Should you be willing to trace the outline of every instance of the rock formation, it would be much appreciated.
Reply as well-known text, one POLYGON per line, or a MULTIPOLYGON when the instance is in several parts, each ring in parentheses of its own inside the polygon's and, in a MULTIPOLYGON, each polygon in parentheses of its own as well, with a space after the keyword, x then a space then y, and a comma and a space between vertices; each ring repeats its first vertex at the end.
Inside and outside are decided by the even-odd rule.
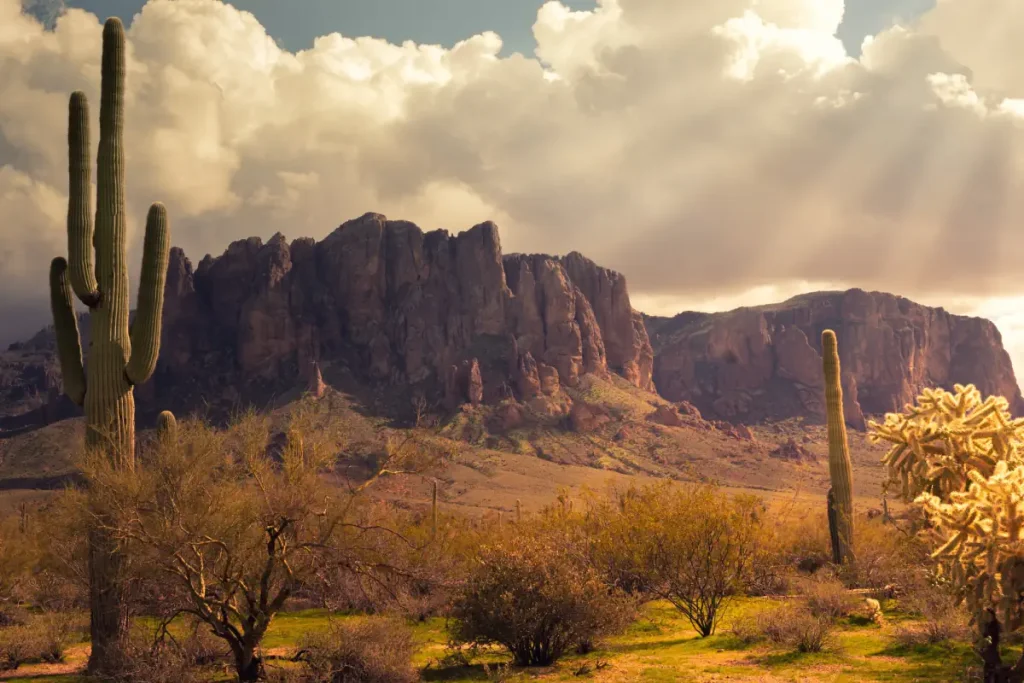
MULTIPOLYGON (((233 242, 220 257, 205 256, 195 268, 181 249, 172 249, 167 279, 160 364, 152 381, 137 390, 142 411, 168 408, 182 413, 203 403, 258 402, 304 382, 315 360, 328 380, 340 371, 364 386, 432 393, 452 407, 462 403, 496 403, 509 397, 524 400, 558 393, 560 385, 573 386, 584 373, 618 373, 642 389, 652 390, 653 353, 639 314, 631 308, 624 278, 574 253, 562 258, 539 255, 502 255, 497 226, 486 222, 454 236, 442 231, 424 233, 414 224, 368 213, 339 227, 319 243, 306 237, 289 242, 279 233, 265 243, 256 237, 233 242)), ((49 371, 48 379, 36 383, 43 392, 60 380, 49 371)))
MULTIPOLYGON (((424 233, 413 224, 368 214, 343 225, 319 242, 305 237, 289 242, 279 233, 265 243, 255 237, 232 243, 220 257, 205 256, 195 268, 181 249, 172 249, 167 277, 160 361, 154 379, 135 389, 140 412, 152 416, 166 408, 184 416, 197 407, 265 402, 294 390, 320 392, 309 373, 315 362, 325 381, 404 397, 425 396, 433 404, 498 404, 511 398, 527 403, 533 412, 558 417, 570 414, 561 388, 575 386, 585 373, 617 373, 645 391, 656 389, 686 416, 741 424, 795 416, 824 417, 819 340, 823 328, 836 330, 841 355, 846 418, 852 427, 863 427, 864 417, 900 408, 927 386, 975 383, 983 393, 1006 395, 1015 414, 1024 415, 1024 404, 997 329, 987 320, 957 316, 891 295, 856 290, 810 294, 776 305, 717 314, 684 313, 672 318, 644 317, 632 309, 624 277, 573 253, 563 257, 502 253, 496 226, 487 222, 454 236, 442 231, 424 233)), ((51 329, 0 354, 0 438, 77 414, 74 404, 53 397, 60 385, 51 329)), ((84 345, 89 343, 88 317, 79 320, 84 345)))
POLYGON ((990 321, 950 314, 942 309, 923 306, 898 296, 855 289, 844 292, 824 292, 800 296, 778 305, 736 310, 718 314, 684 313, 672 318, 646 318, 655 352, 654 378, 659 394, 673 401, 688 401, 707 417, 747 422, 804 415, 823 420, 824 412, 820 339, 822 330, 832 328, 837 334, 841 356, 845 416, 850 426, 863 429, 865 416, 900 410, 926 387, 974 383, 982 393, 1006 396, 1015 415, 1024 415, 1024 403, 998 330, 990 321))

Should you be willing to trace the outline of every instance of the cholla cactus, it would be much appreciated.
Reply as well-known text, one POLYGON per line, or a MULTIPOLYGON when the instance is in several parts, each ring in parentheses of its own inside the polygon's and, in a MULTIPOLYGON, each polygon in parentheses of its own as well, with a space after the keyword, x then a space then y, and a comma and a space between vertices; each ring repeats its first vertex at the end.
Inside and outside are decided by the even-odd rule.
POLYGON ((870 438, 873 442, 886 441, 894 444, 882 461, 887 468, 891 484, 899 484, 903 500, 911 501, 924 492, 945 499, 953 492, 966 490, 972 470, 985 477, 991 476, 999 462, 1004 461, 1014 464, 1020 462, 1024 445, 1024 419, 1013 419, 1008 410, 1006 398, 992 396, 983 400, 979 391, 972 385, 956 385, 954 394, 940 389, 926 389, 918 398, 916 406, 907 405, 903 414, 888 414, 883 424, 869 422, 870 438))
POLYGON ((915 406, 908 405, 904 414, 887 414, 884 424, 869 423, 872 441, 887 441, 894 444, 883 459, 891 482, 899 482, 904 500, 912 500, 929 518, 935 549, 932 556, 939 564, 939 577, 953 589, 959 603, 967 602, 977 633, 987 681, 1021 681, 1021 664, 1011 668, 1001 663, 1000 634, 1017 630, 1024 624, 1024 444, 1024 419, 1015 419, 1009 414, 1007 401, 1001 397, 983 398, 974 385, 956 385, 954 394, 941 390, 925 390, 915 406))
POLYGON ((978 471, 967 472, 971 484, 966 491, 951 492, 947 501, 925 492, 917 500, 934 525, 934 533, 942 542, 933 554, 956 590, 959 601, 966 601, 976 622, 988 610, 994 610, 1004 627, 1012 631, 1022 625, 1022 599, 1024 595, 1024 467, 1011 467, 1006 460, 997 463, 991 476, 986 478, 978 471))
POLYGON ((865 608, 867 616, 871 621, 878 625, 884 625, 884 615, 879 601, 873 598, 865 598, 865 608))

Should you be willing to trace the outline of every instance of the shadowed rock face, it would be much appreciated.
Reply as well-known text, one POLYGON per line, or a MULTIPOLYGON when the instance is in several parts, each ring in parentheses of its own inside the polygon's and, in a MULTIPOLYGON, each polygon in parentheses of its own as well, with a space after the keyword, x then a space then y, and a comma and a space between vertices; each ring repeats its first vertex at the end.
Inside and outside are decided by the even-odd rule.
POLYGON ((654 379, 660 394, 673 401, 687 400, 707 415, 743 422, 801 415, 824 418, 820 341, 822 331, 828 327, 837 333, 843 376, 845 415, 851 426, 863 428, 865 416, 900 410, 927 387, 974 383, 983 394, 1006 396, 1015 415, 1024 415, 1024 403, 999 332, 990 321, 950 314, 942 309, 923 306, 898 296, 855 289, 844 292, 823 292, 796 297, 778 305, 742 309, 720 314, 684 313, 672 318, 646 318, 655 352, 654 379))
POLYGON ((344 373, 365 386, 411 388, 451 405, 494 401, 511 395, 528 399, 540 394, 543 383, 574 385, 584 373, 618 372, 636 385, 652 391, 653 352, 638 313, 631 308, 624 278, 574 253, 565 257, 502 255, 497 226, 487 222, 454 236, 442 231, 425 233, 411 223, 368 214, 346 223, 318 243, 309 238, 289 242, 279 233, 264 244, 258 237, 232 243, 220 257, 205 256, 195 268, 180 248, 172 249, 168 273, 160 363, 152 381, 136 389, 141 409, 189 410, 202 402, 255 402, 298 385, 305 386, 312 363, 344 373))

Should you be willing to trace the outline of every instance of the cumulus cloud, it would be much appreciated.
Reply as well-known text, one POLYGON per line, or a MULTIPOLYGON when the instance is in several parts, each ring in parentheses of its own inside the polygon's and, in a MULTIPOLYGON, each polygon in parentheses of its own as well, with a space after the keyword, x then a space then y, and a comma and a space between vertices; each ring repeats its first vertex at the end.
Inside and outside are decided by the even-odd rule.
MULTIPOLYGON (((456 232, 488 218, 500 224, 506 249, 563 253, 575 249, 627 274, 637 301, 661 310, 782 294, 816 283, 887 290, 935 303, 956 296, 962 311, 1005 309, 985 303, 1024 294, 1018 280, 1024 213, 1024 79, 1012 68, 1016 36, 1024 29, 1024 13, 1015 0, 943 0, 915 25, 895 27, 866 41, 860 58, 849 57, 835 34, 845 12, 842 0, 601 0, 593 11, 574 11, 553 0, 539 10, 535 27, 536 57, 500 57, 501 39, 495 32, 472 36, 449 48, 327 34, 304 52, 283 51, 252 15, 215 0, 151 0, 130 26, 127 138, 131 251, 138 255, 138 225, 150 201, 163 200, 171 211, 174 240, 196 260, 248 235, 323 236, 343 220, 371 210, 456 232)), ((0 328, 1 342, 46 322, 46 266, 64 248, 67 96, 77 88, 98 102, 101 19, 80 10, 67 10, 51 32, 22 10, 21 0, 0 0, 0 328)))

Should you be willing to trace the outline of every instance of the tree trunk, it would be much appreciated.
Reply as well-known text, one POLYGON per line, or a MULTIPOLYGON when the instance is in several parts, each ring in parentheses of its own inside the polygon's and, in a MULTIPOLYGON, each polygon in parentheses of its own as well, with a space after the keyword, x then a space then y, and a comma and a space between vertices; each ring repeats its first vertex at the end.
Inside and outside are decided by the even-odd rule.
POLYGON ((255 654, 255 648, 249 646, 243 645, 235 651, 236 669, 238 680, 242 683, 253 683, 260 680, 263 673, 263 666, 262 659, 255 654))
POLYGON ((86 671, 91 675, 113 674, 123 666, 128 641, 129 625, 127 586, 124 575, 124 558, 107 532, 92 530, 89 535, 89 547, 88 562, 90 589, 90 623, 91 651, 86 671))

